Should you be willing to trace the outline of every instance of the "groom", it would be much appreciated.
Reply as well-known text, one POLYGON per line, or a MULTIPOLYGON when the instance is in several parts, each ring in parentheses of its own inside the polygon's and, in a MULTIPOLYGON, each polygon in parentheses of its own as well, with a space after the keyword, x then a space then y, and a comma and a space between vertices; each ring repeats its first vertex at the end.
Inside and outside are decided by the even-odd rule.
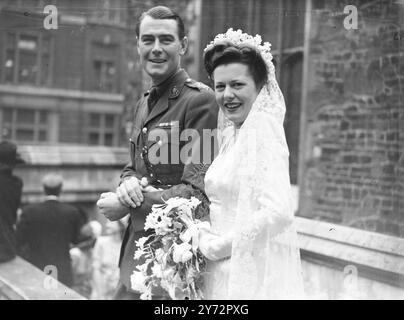
MULTIPOLYGON (((137 47, 143 69, 151 77, 152 83, 151 89, 138 101, 135 110, 135 116, 130 143, 131 162, 122 170, 121 181, 116 193, 103 194, 97 204, 102 214, 111 220, 121 219, 129 213, 130 217, 121 248, 120 261, 120 279, 115 299, 139 299, 140 295, 131 289, 130 276, 141 261, 134 261, 135 243, 140 237, 145 236, 144 225, 146 215, 151 212, 152 205, 176 196, 189 198, 195 196, 201 200, 197 214, 200 218, 208 214, 208 200, 204 192, 204 177, 207 167, 203 162, 203 141, 195 139, 194 146, 200 145, 200 163, 184 163, 181 149, 186 146, 185 141, 180 141, 179 137, 184 130, 190 129, 202 136, 202 129, 214 130, 217 125, 217 114, 218 110, 213 92, 206 86, 189 78, 188 74, 180 67, 180 61, 187 49, 188 41, 185 35, 183 20, 168 7, 156 6, 142 14, 136 27, 137 47), (162 154, 169 155, 165 160, 160 158, 162 154), (156 142, 156 131, 160 139, 156 142)), ((165 298, 162 292, 154 294, 154 298, 165 298)), ((215 155, 210 155, 209 164, 215 155)))

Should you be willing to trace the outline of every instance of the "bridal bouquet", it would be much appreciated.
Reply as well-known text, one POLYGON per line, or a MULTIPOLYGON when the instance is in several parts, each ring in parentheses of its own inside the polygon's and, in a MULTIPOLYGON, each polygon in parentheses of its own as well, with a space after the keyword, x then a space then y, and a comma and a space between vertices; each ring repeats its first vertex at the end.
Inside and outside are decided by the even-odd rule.
POLYGON ((164 289, 173 300, 184 299, 198 300, 203 298, 202 293, 202 276, 206 266, 206 262, 198 247, 199 229, 208 227, 209 222, 202 222, 195 218, 195 209, 201 202, 195 197, 188 199, 175 197, 168 200, 163 205, 154 205, 150 214, 146 217, 145 230, 151 230, 151 235, 139 239, 136 243, 137 248, 134 259, 144 261, 133 273, 131 277, 132 289, 141 292, 141 299, 151 299, 153 287, 164 289))

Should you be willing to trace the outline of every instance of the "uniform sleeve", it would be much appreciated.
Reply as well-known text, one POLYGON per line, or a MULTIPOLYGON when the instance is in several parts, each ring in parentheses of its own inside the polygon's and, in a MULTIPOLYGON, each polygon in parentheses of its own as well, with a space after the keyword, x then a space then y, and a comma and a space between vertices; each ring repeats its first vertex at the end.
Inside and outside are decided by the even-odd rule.
POLYGON ((130 161, 124 168, 121 173, 120 180, 121 183, 125 180, 134 176, 139 179, 141 179, 141 175, 140 174, 136 172, 135 166, 130 161))
MULTIPOLYGON (((138 177, 136 178, 141 179, 141 175, 136 172, 136 167, 134 161, 130 161, 123 169, 120 176, 120 182, 121 182, 133 176, 138 177)), ((136 104, 135 109, 136 110, 138 110, 141 102, 141 98, 136 104)), ((129 145, 129 150, 131 150, 132 145, 129 145)))

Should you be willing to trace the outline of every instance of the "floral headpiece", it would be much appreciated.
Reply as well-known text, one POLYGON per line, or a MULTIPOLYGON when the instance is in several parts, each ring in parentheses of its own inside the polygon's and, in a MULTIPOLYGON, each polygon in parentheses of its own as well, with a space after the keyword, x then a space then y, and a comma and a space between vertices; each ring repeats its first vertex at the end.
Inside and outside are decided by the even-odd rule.
POLYGON ((255 48, 259 51, 261 55, 268 67, 268 72, 274 74, 275 70, 272 61, 273 57, 271 53, 271 43, 267 42, 262 43, 262 39, 260 35, 257 34, 255 37, 242 32, 239 28, 236 32, 233 28, 229 28, 225 34, 219 34, 208 44, 204 50, 205 52, 211 49, 216 45, 221 43, 225 41, 232 43, 237 46, 245 44, 255 48))

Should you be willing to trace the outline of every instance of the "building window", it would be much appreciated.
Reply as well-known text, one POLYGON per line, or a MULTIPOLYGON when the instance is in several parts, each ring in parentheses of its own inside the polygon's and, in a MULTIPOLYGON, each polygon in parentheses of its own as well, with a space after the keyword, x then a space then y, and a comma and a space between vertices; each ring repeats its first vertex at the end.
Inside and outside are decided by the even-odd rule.
POLYGON ((87 116, 87 124, 86 128, 87 134, 87 143, 91 145, 95 145, 116 146, 118 143, 119 121, 119 116, 112 114, 90 113, 87 116))
POLYGON ((56 1, 32 0, 6 0, 4 6, 8 8, 14 8, 23 9, 29 12, 31 12, 42 13, 45 5, 48 4, 54 3, 56 1))
POLYGON ((93 15, 96 19, 98 21, 117 24, 124 23, 124 12, 125 12, 124 8, 125 2, 118 0, 100 0, 99 3, 99 9, 95 11, 93 15))
POLYGON ((50 68, 50 51, 51 41, 49 37, 41 35, 12 33, 7 33, 6 37, 5 52, 5 59, 3 65, 4 74, 3 78, 3 82, 8 83, 20 84, 43 85, 49 84, 50 68))
POLYGON ((93 60, 94 76, 94 89, 98 91, 115 92, 117 91, 116 68, 114 61, 102 60, 93 60))
POLYGON ((49 141, 49 112, 46 110, 36 110, 25 108, 11 108, 8 107, 0 109, 1 123, 1 135, 3 139, 12 140, 20 142, 27 142, 31 143, 34 142, 40 143, 49 141))

